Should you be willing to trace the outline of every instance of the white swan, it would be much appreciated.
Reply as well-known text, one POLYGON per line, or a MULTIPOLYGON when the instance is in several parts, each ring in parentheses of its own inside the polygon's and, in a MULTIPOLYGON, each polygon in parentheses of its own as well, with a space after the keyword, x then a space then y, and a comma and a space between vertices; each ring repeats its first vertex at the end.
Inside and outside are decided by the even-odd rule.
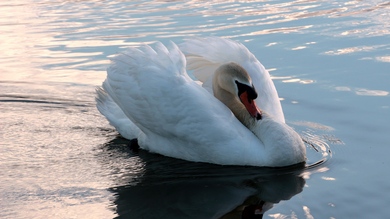
POLYGON ((178 47, 172 42, 167 48, 159 42, 155 44, 154 49, 147 45, 136 48, 130 48, 112 58, 112 63, 107 72, 107 77, 103 84, 103 89, 97 89, 97 107, 122 136, 129 139, 137 138, 141 148, 167 156, 198 162, 205 162, 225 165, 284 166, 304 162, 306 158, 305 146, 300 137, 295 131, 284 123, 284 118, 276 90, 267 72, 259 62, 243 45, 230 40, 213 37, 189 40, 182 44, 181 48, 187 55, 188 67, 198 79, 204 82, 202 87, 186 73, 186 58, 178 47), (215 98, 209 91, 212 86, 215 98))

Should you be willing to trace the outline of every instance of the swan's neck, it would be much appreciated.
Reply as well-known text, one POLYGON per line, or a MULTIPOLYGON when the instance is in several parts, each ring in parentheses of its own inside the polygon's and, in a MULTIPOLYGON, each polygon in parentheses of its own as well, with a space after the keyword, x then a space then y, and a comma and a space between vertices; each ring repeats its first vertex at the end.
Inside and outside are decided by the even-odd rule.
POLYGON ((245 107, 238 107, 235 111, 231 108, 234 114, 238 120, 252 132, 256 135, 258 139, 265 143, 263 139, 267 137, 267 134, 264 132, 269 129, 279 125, 267 112, 262 111, 262 119, 258 120, 252 117, 247 111, 245 107))
MULTIPOLYGON (((247 74, 244 69, 240 68, 237 65, 229 63, 231 64, 223 65, 215 71, 213 81, 213 90, 214 96, 218 99, 230 109, 238 120, 252 132, 263 143, 258 146, 263 146, 262 149, 270 166, 282 166, 289 165, 301 162, 305 160, 305 146, 300 136, 290 127, 283 122, 279 122, 262 110, 262 118, 258 120, 252 116, 241 101, 240 98, 240 88, 238 87, 237 80, 250 87, 251 83, 247 74)), ((252 101, 257 98, 255 96, 252 101)))
POLYGON ((239 100, 236 96, 228 92, 226 92, 222 90, 218 91, 220 92, 214 92, 214 95, 224 103, 233 113, 238 120, 251 131, 254 132, 254 131, 261 121, 262 120, 257 120, 250 115, 245 107, 239 100), (224 97, 222 98, 218 97, 220 96, 224 97))
MULTIPOLYGON (((231 101, 225 103, 231 110, 238 120, 252 132, 253 132, 260 141, 262 141, 265 146, 272 150, 274 149, 269 147, 269 146, 273 145, 281 136, 292 141, 296 141, 292 139, 300 139, 295 132, 288 126, 285 123, 281 123, 275 120, 271 115, 264 111, 262 111, 262 119, 258 120, 252 117, 241 103, 235 99, 232 98, 231 101)), ((282 144, 281 148, 282 147, 290 145, 287 141, 286 144, 282 144)))
POLYGON ((245 107, 241 104, 236 104, 234 105, 229 107, 232 111, 233 113, 240 122, 250 130, 253 132, 259 124, 260 121, 261 123, 261 120, 258 120, 254 118, 250 115, 245 107))
POLYGON ((252 120, 249 120, 244 123, 243 124, 250 130, 265 144, 266 144, 265 138, 269 138, 271 134, 273 136, 274 133, 269 133, 269 130, 275 130, 273 129, 283 128, 281 127, 286 125, 281 123, 280 123, 273 119, 267 112, 263 111, 262 112, 262 119, 258 120, 256 120, 252 118, 252 120))
POLYGON ((264 152, 267 156, 270 166, 285 166, 305 161, 306 152, 304 144, 300 136, 290 127, 286 124, 273 119, 267 112, 262 111, 262 118, 258 121, 250 115, 244 106, 236 96, 222 89, 214 89, 214 95, 230 109, 238 120, 252 132, 262 143, 264 152))

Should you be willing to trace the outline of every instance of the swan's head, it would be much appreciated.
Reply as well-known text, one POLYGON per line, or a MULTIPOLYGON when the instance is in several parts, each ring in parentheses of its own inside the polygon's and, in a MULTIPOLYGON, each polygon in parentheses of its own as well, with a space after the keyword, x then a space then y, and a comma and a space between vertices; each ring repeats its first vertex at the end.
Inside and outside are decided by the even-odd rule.
POLYGON ((262 114, 260 110, 256 105, 255 100, 258 96, 255 88, 249 75, 243 67, 233 62, 232 62, 221 65, 215 72, 213 82, 213 88, 214 96, 230 108, 236 116, 241 113, 242 105, 253 119, 259 120, 262 118, 262 114))

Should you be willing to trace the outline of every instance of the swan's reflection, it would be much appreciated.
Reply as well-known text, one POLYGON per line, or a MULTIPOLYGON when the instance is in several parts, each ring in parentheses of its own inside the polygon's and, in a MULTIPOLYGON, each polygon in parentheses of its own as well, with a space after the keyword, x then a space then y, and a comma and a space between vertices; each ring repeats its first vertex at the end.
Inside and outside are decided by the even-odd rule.
POLYGON ((131 142, 120 138, 115 138, 104 146, 105 151, 101 154, 104 162, 113 172, 117 173, 116 186, 109 189, 115 194, 114 204, 119 218, 221 218, 225 219, 236 218, 262 218, 263 214, 281 200, 287 200, 302 191, 305 181, 299 174, 303 170, 303 166, 278 169, 248 167, 222 166, 184 161, 149 153, 141 150, 136 153, 124 145, 131 142))

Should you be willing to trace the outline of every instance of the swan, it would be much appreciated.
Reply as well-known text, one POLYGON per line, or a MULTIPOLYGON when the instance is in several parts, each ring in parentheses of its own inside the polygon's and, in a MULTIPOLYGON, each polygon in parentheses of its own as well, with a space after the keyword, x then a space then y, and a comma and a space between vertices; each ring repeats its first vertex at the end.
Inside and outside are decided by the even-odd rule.
POLYGON ((172 42, 166 46, 160 42, 156 42, 153 47, 144 45, 137 48, 133 47, 111 58, 112 63, 107 70, 107 76, 101 88, 97 88, 96 104, 99 111, 122 136, 130 140, 136 138, 140 147, 154 153, 195 162, 203 162, 224 165, 239 165, 280 167, 305 162, 306 158, 305 146, 299 134, 286 124, 276 90, 268 73, 260 63, 244 45, 230 40, 214 37, 189 39, 179 46, 172 42), (186 72, 186 67, 192 71, 192 77, 186 72))

